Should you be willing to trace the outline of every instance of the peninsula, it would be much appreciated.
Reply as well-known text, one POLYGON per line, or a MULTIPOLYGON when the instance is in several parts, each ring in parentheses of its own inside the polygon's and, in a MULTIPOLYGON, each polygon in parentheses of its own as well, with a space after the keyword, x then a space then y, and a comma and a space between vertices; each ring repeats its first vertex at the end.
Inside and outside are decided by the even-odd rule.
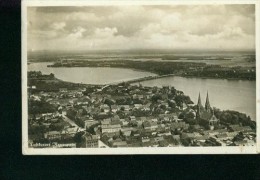
POLYGON ((256 79, 256 74, 255 67, 248 67, 236 66, 230 67, 218 65, 211 65, 204 63, 198 62, 200 63, 190 62, 180 62, 158 61, 144 61, 122 60, 111 60, 107 61, 103 60, 63 60, 61 61, 57 61, 52 65, 47 66, 50 67, 71 67, 69 68, 78 67, 109 67, 124 68, 128 68, 145 71, 151 72, 155 73, 159 75, 165 75, 174 74, 179 76, 192 77, 210 78, 229 79, 254 80, 256 79))

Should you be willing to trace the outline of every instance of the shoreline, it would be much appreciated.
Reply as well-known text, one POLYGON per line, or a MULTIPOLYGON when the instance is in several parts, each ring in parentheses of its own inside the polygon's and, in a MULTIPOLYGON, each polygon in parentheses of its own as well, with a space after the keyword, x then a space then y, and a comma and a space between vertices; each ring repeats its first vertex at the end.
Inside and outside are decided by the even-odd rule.
MULTIPOLYGON (((30 64, 37 63, 52 63, 51 65, 47 65, 47 68, 115 68, 130 69, 134 71, 141 72, 147 72, 155 74, 150 76, 160 76, 164 75, 168 76, 169 75, 168 73, 164 74, 160 74, 157 72, 152 70, 148 70, 140 69, 132 67, 125 67, 105 66, 53 66, 55 62, 45 61, 47 62, 30 62, 30 64)), ((175 73, 174 72, 175 76, 176 76, 188 78, 208 79, 213 79, 226 80, 243 81, 256 81, 256 79, 241 78, 235 77, 226 78, 220 77, 204 76, 200 76, 188 75, 182 74, 179 72, 175 73)), ((130 81, 132 80, 127 80, 130 81)), ((112 83, 107 83, 110 84, 112 83)), ((105 85, 107 85, 106 83, 105 85)))
MULTIPOLYGON (((221 78, 206 76, 193 76, 178 74, 173 75, 171 74, 163 74, 166 76, 174 76, 188 78, 206 79, 208 79, 222 80, 241 81, 256 81, 256 79, 250 79, 238 78, 232 77, 234 78, 223 78, 219 77, 221 78)), ((163 76, 155 72, 151 71, 141 70, 133 68, 121 67, 115 67, 107 66, 99 67, 85 66, 77 67, 79 66, 75 66, 71 67, 62 67, 65 68, 115 68, 130 69, 134 71, 141 72, 149 72, 154 74, 156 75, 150 75, 153 76, 163 76)), ((61 67, 47 67, 50 68, 63 68, 61 67)), ((106 85, 107 85, 107 84, 103 84, 106 85)), ((149 77, 148 75, 147 77, 149 77)), ((144 76, 143 78, 145 78, 144 76)), ((130 79, 129 81, 131 81, 130 79)), ((107 83, 109 84, 111 83, 107 83)))
MULTIPOLYGON (((52 79, 57 81, 56 84, 57 90, 60 88, 67 88, 72 90, 76 88, 101 88, 105 86, 114 86, 119 85, 123 83, 127 83, 131 86, 133 86, 137 84, 138 82, 142 82, 151 80, 156 79, 163 78, 165 77, 157 77, 159 76, 153 77, 155 76, 150 77, 152 79, 144 79, 147 78, 150 76, 139 79, 128 80, 124 81, 111 83, 101 84, 94 84, 78 83, 66 81, 60 79, 55 77, 56 78, 52 79)), ((183 76, 172 74, 167 77, 177 76, 175 77, 183 77, 183 76)), ((238 110, 232 109, 221 109, 224 110, 231 110, 236 111, 238 110)), ((249 116, 251 117, 253 121, 256 121, 253 117, 249 116)), ((46 91, 53 91, 53 89, 50 89, 46 91)), ((145 87, 149 87, 151 86, 147 86, 143 85, 145 87)), ((244 113, 248 115, 248 113, 244 112, 242 113, 244 113)), ((185 77, 188 78, 193 78, 191 77, 185 77)), ((43 80, 45 79, 39 81, 40 84, 40 81, 45 81, 43 80)), ((29 78, 28 80, 30 81, 29 78)))

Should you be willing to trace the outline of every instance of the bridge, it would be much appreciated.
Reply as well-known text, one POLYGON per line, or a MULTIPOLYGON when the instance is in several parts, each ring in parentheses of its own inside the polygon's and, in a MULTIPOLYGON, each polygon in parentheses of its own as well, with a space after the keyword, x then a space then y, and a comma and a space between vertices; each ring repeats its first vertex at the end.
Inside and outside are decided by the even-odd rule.
POLYGON ((168 75, 163 75, 151 76, 139 78, 126 81, 123 81, 115 82, 107 84, 100 89, 102 90, 112 85, 117 85, 123 83, 135 83, 149 80, 162 78, 167 77, 173 76, 177 74, 166 74, 168 75))

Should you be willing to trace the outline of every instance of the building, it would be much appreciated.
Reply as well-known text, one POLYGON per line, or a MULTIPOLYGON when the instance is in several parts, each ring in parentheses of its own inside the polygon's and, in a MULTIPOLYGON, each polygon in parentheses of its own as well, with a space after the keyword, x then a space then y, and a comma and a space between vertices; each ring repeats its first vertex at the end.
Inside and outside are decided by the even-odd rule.
POLYGON ((121 109, 116 105, 111 105, 111 110, 114 114, 115 113, 119 110, 121 109))
POLYGON ((78 130, 78 128, 77 127, 74 127, 70 128, 66 128, 63 130, 61 132, 62 139, 64 139, 70 137, 74 137, 76 133, 78 130))
POLYGON ((119 138, 111 142, 112 147, 127 147, 127 142, 125 141, 123 141, 119 138))
POLYGON ((67 92, 67 88, 59 88, 59 92, 63 93, 67 92))
POLYGON ((200 94, 199 92, 198 102, 197 104, 196 119, 199 120, 208 121, 209 129, 213 130, 215 127, 215 126, 219 124, 219 118, 218 120, 214 114, 214 111, 212 111, 210 104, 208 92, 207 91, 206 104, 205 102, 205 107, 202 106, 200 94))
POLYGON ((98 148, 99 146, 97 145, 99 145, 98 141, 99 143, 98 139, 99 140, 97 136, 93 135, 87 135, 85 136, 86 142, 86 148, 98 148))
POLYGON ((90 116, 84 115, 86 116, 77 117, 75 121, 76 123, 76 124, 85 129, 86 128, 88 128, 92 126, 93 125, 99 124, 99 121, 95 120, 90 116))
POLYGON ((170 129, 174 131, 175 130, 181 130, 179 129, 187 130, 189 128, 189 124, 188 124, 184 122, 174 122, 170 123, 170 129))
POLYGON ((134 116, 129 116, 130 121, 136 121, 136 117, 134 116))
POLYGON ((212 116, 209 120, 209 126, 211 130, 213 130, 215 126, 219 124, 219 118, 218 120, 214 114, 214 112, 213 110, 213 115, 212 116))
POLYGON ((159 117, 160 120, 163 121, 169 122, 170 121, 177 121, 178 119, 178 117, 176 113, 172 113, 170 114, 160 114, 159 117))
POLYGON ((134 108, 139 109, 143 108, 143 105, 141 104, 134 104, 134 108))
POLYGON ((107 126, 102 126, 101 124, 102 133, 112 133, 119 132, 121 129, 121 125, 120 124, 116 124, 112 125, 110 124, 107 126))
POLYGON ((61 139, 61 132, 57 131, 50 131, 45 133, 44 134, 44 138, 47 139, 51 140, 56 139, 61 139))
POLYGON ((110 112, 110 107, 106 104, 102 104, 100 107, 101 110, 104 110, 102 111, 106 113, 110 112))
POLYGON ((121 134, 125 136, 131 136, 131 133, 133 129, 132 127, 128 127, 126 128, 122 128, 121 130, 121 134))
POLYGON ((200 92, 199 94, 197 106, 196 117, 196 119, 200 119, 203 118, 203 120, 206 116, 207 115, 209 114, 205 111, 204 110, 203 106, 202 105, 201 101, 200 92))
POLYGON ((142 123, 144 129, 146 130, 151 129, 151 125, 149 121, 146 121, 142 123))
POLYGON ((211 113, 211 109, 209 99, 208 93, 207 91, 206 103, 205 104, 205 108, 206 112, 211 113))
POLYGON ((119 106, 121 110, 122 109, 125 111, 129 111, 130 110, 130 106, 128 105, 121 105, 119 106))
POLYGON ((109 126, 111 122, 111 119, 103 119, 105 120, 101 121, 101 127, 105 128, 109 126))

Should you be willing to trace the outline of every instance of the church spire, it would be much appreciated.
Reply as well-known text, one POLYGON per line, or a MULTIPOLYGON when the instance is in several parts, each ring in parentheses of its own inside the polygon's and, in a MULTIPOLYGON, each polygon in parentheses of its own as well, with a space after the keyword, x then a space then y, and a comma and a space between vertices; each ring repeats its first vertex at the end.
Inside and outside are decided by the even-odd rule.
POLYGON ((199 94, 197 106, 196 118, 199 119, 200 117, 202 105, 201 102, 200 91, 199 94))
POLYGON ((207 94, 205 106, 205 110, 210 113, 211 109, 209 101, 208 91, 207 94))
POLYGON ((202 106, 201 102, 200 91, 199 94, 198 101, 197 105, 201 107, 202 106))

